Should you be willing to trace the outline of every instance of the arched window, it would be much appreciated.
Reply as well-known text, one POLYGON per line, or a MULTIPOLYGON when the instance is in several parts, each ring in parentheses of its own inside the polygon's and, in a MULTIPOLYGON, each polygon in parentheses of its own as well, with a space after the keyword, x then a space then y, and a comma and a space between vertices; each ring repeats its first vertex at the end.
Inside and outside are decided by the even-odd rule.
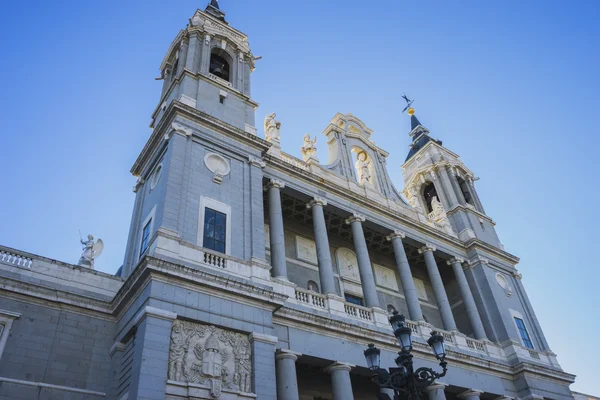
POLYGON ((469 190, 466 181, 462 178, 457 176, 457 180, 459 184, 460 189, 465 200, 468 204, 474 205, 473 202, 471 194, 469 190))
POLYGON ((439 199, 434 184, 431 182, 427 182, 429 183, 426 183, 423 189, 423 196, 427 205, 428 213, 431 213, 433 210, 431 203, 433 198, 436 197, 439 199))
POLYGON ((216 48, 211 51, 211 55, 209 68, 209 72, 214 75, 226 81, 230 81, 230 58, 226 52, 220 49, 216 48))
POLYGON ((320 293, 319 287, 317 283, 311 280, 307 282, 307 289, 315 292, 320 293))

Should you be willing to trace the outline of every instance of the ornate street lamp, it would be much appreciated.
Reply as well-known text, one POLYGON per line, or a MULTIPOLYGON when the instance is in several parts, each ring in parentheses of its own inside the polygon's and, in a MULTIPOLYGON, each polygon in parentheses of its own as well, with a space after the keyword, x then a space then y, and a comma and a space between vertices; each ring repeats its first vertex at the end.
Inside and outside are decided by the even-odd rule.
POLYGON ((395 311, 389 320, 401 350, 395 360, 397 368, 384 369, 380 368, 380 350, 370 343, 364 353, 368 368, 373 372, 372 378, 380 388, 390 389, 394 390, 394 399, 385 394, 380 394, 379 400, 402 400, 407 396, 409 400, 417 400, 422 398, 422 389, 430 385, 438 378, 445 376, 447 369, 446 355, 443 336, 434 330, 427 342, 432 349, 442 368, 442 372, 437 372, 430 368, 421 367, 416 370, 413 369, 412 341, 412 329, 406 325, 405 317, 395 311))

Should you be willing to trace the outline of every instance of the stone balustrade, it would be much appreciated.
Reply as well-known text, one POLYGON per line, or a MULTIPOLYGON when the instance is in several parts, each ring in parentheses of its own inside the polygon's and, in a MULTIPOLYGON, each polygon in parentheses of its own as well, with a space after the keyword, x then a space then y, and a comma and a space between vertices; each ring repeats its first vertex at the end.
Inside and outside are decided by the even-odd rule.
POLYGON ((289 154, 282 152, 281 153, 281 160, 298 168, 305 169, 307 164, 303 161, 289 154))
POLYGON ((325 309, 327 308, 327 298, 323 295, 313 291, 302 289, 295 287, 295 299, 300 303, 310 305, 318 308, 325 309))
POLYGON ((8 250, 0 249, 0 262, 7 264, 24 267, 25 268, 31 268, 33 262, 32 258, 14 251, 8 250))
POLYGON ((213 252, 209 250, 205 249, 203 252, 203 259, 205 263, 211 266, 225 269, 227 266, 227 260, 222 253, 213 252))
POLYGON ((344 305, 344 309, 347 315, 365 321, 373 322, 373 318, 371 309, 354 304, 346 302, 344 305))

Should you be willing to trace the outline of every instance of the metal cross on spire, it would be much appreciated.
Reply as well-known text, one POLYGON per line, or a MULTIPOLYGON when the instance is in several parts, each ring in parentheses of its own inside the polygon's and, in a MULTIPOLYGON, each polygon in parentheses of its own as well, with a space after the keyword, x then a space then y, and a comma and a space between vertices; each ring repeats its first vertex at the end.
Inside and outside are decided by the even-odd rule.
POLYGON ((406 94, 403 94, 401 97, 405 100, 407 104, 405 108, 403 109, 402 113, 403 113, 409 109, 414 101, 414 99, 412 99, 412 100, 407 97, 406 94))

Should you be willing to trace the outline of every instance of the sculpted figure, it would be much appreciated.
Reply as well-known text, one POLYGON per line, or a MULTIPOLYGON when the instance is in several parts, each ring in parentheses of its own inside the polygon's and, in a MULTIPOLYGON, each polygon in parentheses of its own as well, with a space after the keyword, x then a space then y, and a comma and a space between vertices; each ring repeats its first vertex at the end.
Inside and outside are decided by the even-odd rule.
POLYGON ((176 321, 173 326, 170 342, 171 341, 169 359, 169 380, 182 381, 182 373, 184 370, 184 361, 187 345, 183 327, 179 321, 176 321))
POLYGON ((412 185, 408 190, 408 201, 410 205, 418 211, 423 212, 418 196, 416 188, 412 185))
POLYGON ((314 139, 315 140, 311 140, 310 134, 306 134, 304 137, 304 143, 302 147, 301 146, 301 150, 303 157, 303 161, 307 161, 312 158, 316 160, 316 150, 317 152, 316 144, 317 140, 316 135, 314 139))
POLYGON ((371 174, 369 169, 371 161, 367 159, 367 154, 363 151, 357 155, 356 168, 358 172, 358 180, 360 184, 368 184, 372 183, 371 180, 371 174))
POLYGON ((272 113, 265 118, 264 123, 264 128, 265 136, 267 141, 278 140, 280 139, 280 132, 281 122, 275 120, 276 114, 272 113))
POLYGON ((433 216, 434 221, 442 227, 445 232, 452 235, 454 233, 451 226, 444 208, 440 201, 437 198, 437 196, 434 196, 431 203, 433 216))
POLYGON ((92 269, 94 268, 94 259, 98 257, 102 253, 104 245, 102 240, 99 238, 95 244, 93 235, 89 234, 87 237, 87 240, 80 239, 81 243, 83 247, 83 251, 78 263, 78 265, 88 267, 92 269))
POLYGON ((234 384, 238 385, 240 391, 245 392, 251 392, 251 372, 250 351, 251 353, 249 342, 245 340, 242 340, 236 350, 234 354, 235 358, 235 367, 234 384))

